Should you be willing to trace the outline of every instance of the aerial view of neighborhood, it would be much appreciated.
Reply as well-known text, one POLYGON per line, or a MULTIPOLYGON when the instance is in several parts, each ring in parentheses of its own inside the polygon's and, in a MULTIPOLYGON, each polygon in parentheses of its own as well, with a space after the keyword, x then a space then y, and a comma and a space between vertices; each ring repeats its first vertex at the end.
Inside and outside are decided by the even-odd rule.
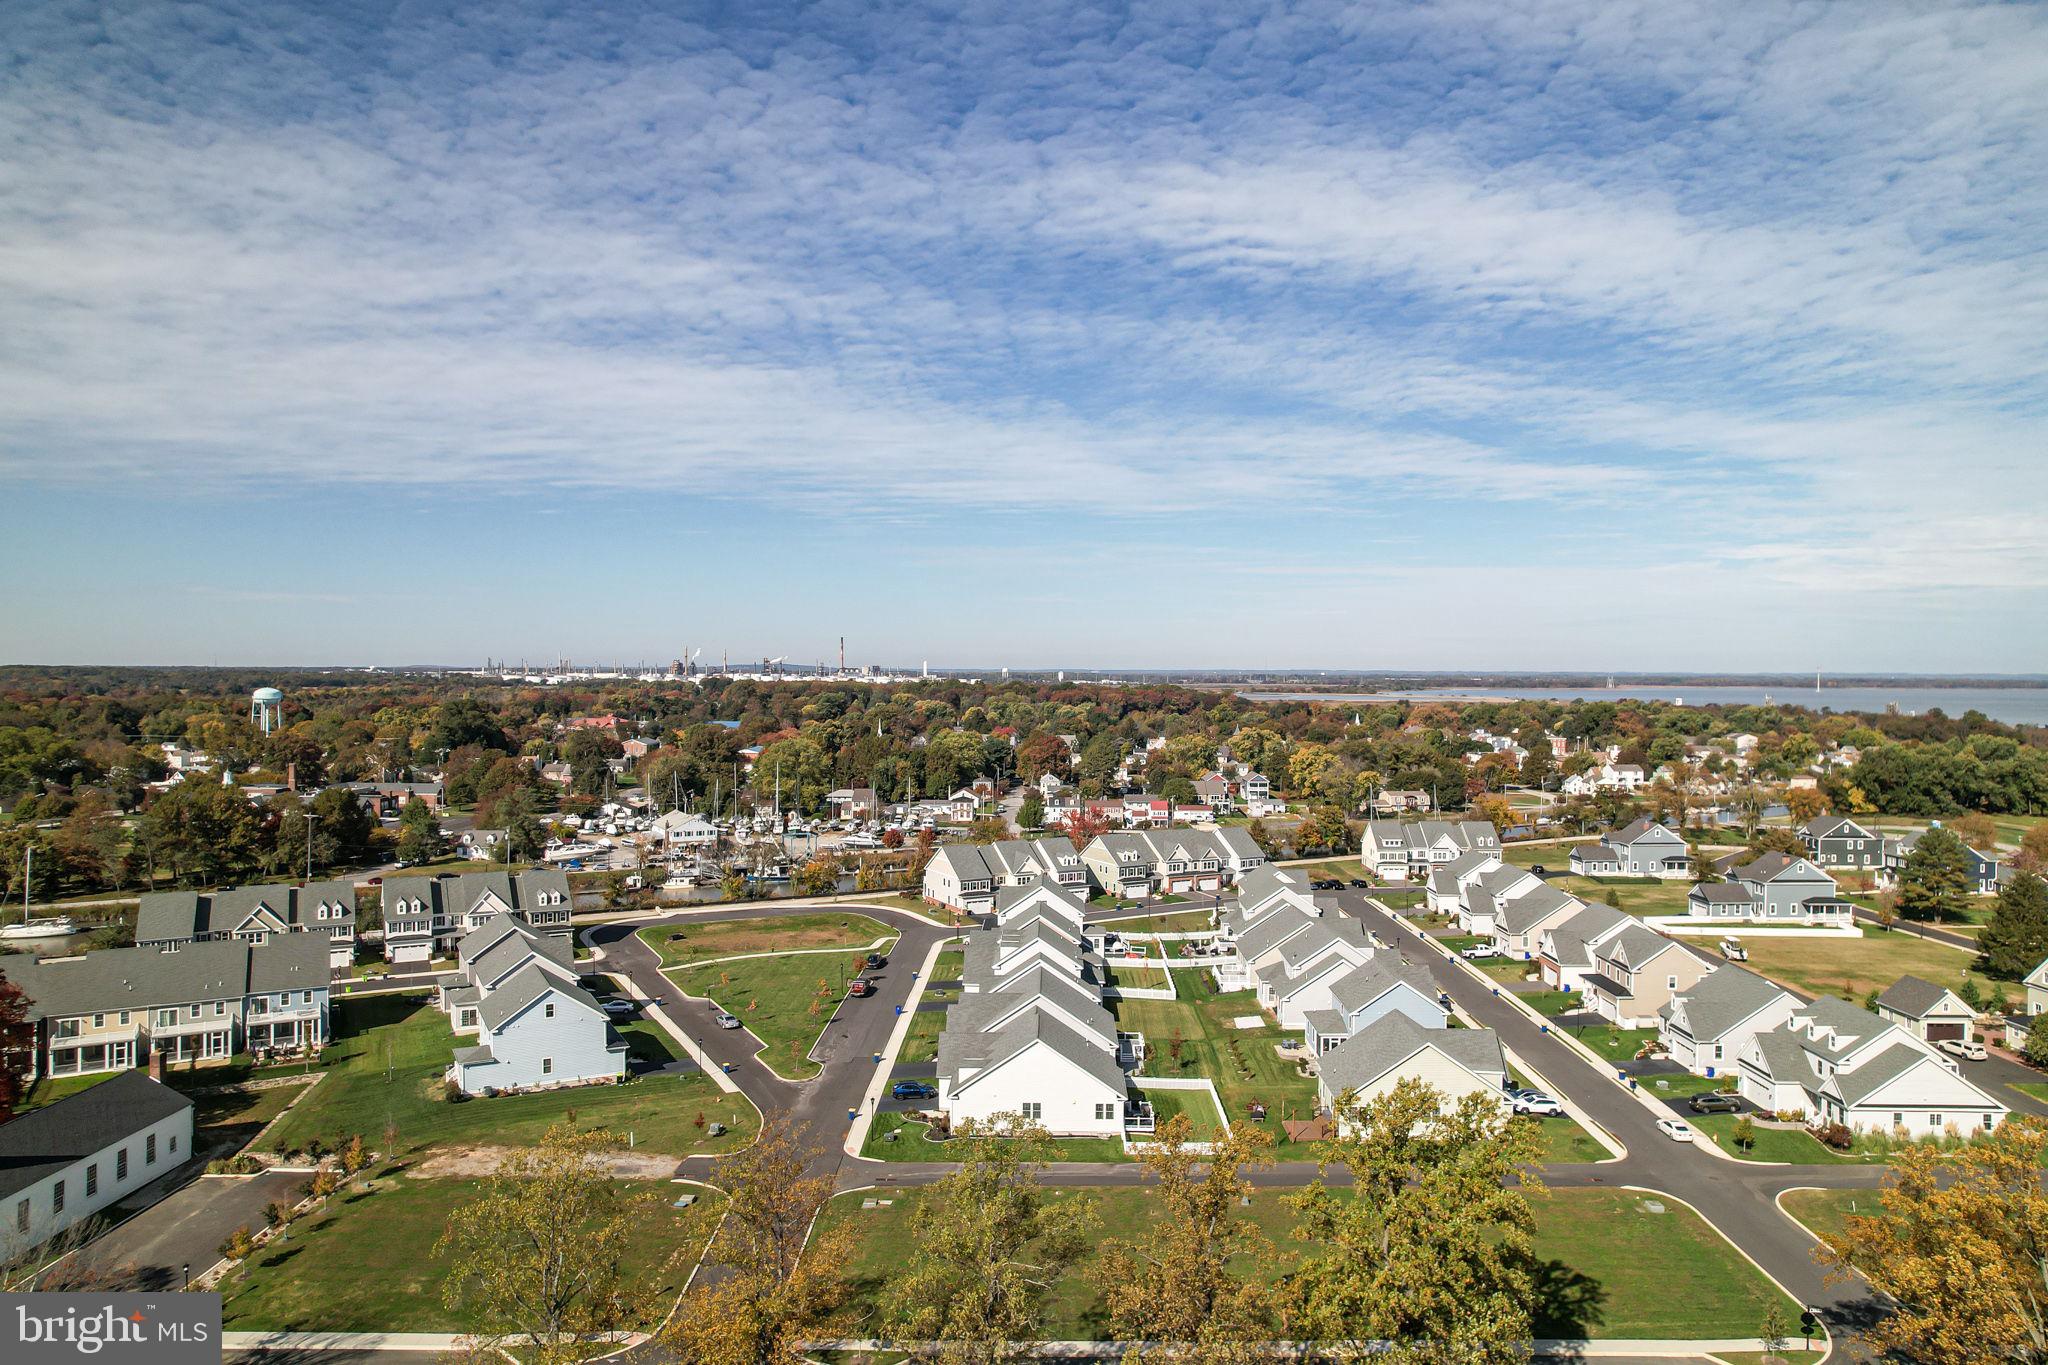
POLYGON ((0 26, 0 1365, 1520 1365, 2048 1365, 2048 8, 2026 4, 1399 0, 947 6, 872 0, 600 5, 22 0, 0 26))

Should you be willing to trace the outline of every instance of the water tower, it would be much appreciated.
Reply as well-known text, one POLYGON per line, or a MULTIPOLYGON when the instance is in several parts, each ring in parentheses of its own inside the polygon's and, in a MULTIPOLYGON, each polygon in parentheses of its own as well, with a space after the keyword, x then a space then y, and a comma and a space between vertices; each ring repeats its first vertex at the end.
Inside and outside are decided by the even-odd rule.
POLYGON ((250 720, 265 735, 272 733, 281 726, 282 692, 272 687, 262 687, 253 692, 250 705, 250 720))

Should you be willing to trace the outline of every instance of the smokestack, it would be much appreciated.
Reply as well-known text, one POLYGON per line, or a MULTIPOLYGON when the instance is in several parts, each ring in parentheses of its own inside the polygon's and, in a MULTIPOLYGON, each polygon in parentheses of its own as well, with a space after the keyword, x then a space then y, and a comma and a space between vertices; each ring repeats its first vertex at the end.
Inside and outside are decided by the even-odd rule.
POLYGON ((843 675, 845 671, 845 659, 844 638, 842 635, 839 639, 839 672, 843 675))

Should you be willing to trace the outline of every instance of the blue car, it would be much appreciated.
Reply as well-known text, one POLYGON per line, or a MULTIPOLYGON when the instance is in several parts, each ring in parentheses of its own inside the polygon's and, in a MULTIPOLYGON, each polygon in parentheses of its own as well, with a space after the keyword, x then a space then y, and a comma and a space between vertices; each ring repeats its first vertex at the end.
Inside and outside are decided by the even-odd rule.
POLYGON ((902 1081, 893 1085, 891 1093, 893 1099, 913 1099, 934 1098, 938 1094, 936 1087, 927 1083, 916 1081, 902 1081))

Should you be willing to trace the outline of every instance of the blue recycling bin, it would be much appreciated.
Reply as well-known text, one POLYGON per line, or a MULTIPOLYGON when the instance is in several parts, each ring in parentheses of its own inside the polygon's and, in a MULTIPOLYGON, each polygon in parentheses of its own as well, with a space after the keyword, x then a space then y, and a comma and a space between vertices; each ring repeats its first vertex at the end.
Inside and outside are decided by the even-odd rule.
POLYGON ((858 1112, 856 1108, 849 1108, 847 1112, 848 1121, 850 1123, 856 1120, 858 1112))

